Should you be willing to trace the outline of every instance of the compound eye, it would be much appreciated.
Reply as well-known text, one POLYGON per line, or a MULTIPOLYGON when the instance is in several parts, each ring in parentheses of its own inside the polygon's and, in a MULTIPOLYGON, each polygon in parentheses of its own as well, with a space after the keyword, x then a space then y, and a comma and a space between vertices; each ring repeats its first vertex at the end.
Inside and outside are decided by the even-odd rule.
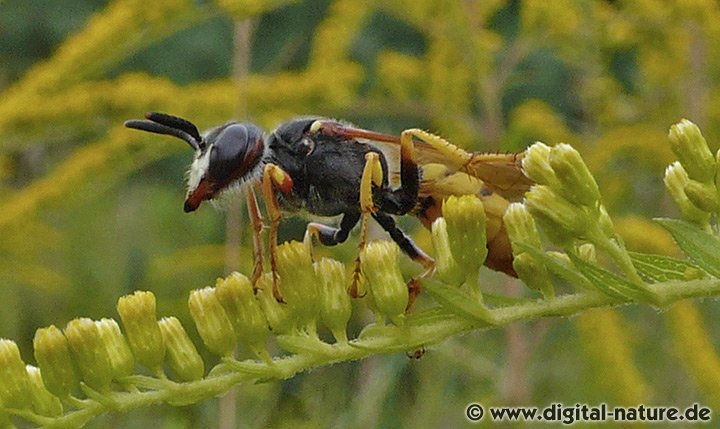
POLYGON ((246 154, 251 143, 249 133, 246 126, 239 124, 234 124, 226 127, 218 136, 214 142, 210 156, 208 169, 210 174, 215 180, 224 178, 230 175, 242 162, 246 154))

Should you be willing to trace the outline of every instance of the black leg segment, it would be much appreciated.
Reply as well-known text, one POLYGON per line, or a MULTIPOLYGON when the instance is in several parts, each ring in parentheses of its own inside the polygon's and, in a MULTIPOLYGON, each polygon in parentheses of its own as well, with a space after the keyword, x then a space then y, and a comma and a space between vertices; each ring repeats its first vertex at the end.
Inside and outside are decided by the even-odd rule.
POLYGON ((403 252, 407 254, 410 258, 416 261, 420 261, 428 256, 397 226, 393 217, 383 212, 377 212, 372 214, 373 217, 398 245, 403 252))
POLYGON ((313 226, 317 229, 319 242, 326 246, 333 246, 346 241, 352 228, 357 224, 361 216, 359 212, 349 212, 344 214, 340 224, 340 228, 335 228, 315 223, 313 226))

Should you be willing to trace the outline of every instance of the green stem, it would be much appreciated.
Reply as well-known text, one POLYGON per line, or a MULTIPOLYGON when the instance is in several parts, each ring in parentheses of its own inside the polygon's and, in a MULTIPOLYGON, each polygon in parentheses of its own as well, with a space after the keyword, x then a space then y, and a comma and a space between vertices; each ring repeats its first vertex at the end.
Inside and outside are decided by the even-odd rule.
MULTIPOLYGON (((391 326, 365 328, 373 334, 349 342, 327 345, 332 353, 305 353, 276 358, 271 364, 258 361, 243 361, 236 364, 219 364, 209 377, 194 382, 176 383, 164 380, 153 389, 134 392, 105 392, 118 409, 127 410, 164 402, 175 404, 195 403, 222 394, 238 383, 272 379, 287 379, 302 371, 334 363, 358 360, 374 354, 385 354, 405 351, 438 343, 454 335, 464 332, 492 327, 489 323, 469 320, 436 308, 408 315, 403 327, 391 326)), ((630 303, 622 302, 596 292, 589 292, 562 296, 551 300, 542 300, 517 304, 490 310, 496 325, 502 325, 549 316, 568 316, 588 309, 630 303)), ((689 298, 720 295, 720 279, 704 279, 682 282, 667 282, 645 286, 667 303, 689 298)), ((94 417, 109 411, 107 406, 95 400, 84 400, 83 408, 53 420, 48 425, 52 427, 74 427, 81 426, 94 417)), ((145 383, 146 390, 151 386, 145 383)))
POLYGON ((609 255, 617 265, 620 270, 624 273, 628 280, 642 289, 647 289, 647 284, 642 280, 633 264, 629 254, 621 244, 605 235, 598 224, 594 224, 589 234, 589 241, 594 244, 609 255))

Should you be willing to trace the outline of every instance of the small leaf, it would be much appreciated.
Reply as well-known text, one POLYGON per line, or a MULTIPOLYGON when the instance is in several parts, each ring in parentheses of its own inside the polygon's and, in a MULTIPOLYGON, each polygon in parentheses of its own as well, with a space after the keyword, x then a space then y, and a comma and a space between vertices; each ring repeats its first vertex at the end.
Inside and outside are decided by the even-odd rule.
POLYGON ((629 252, 633 264, 643 278, 654 283, 676 280, 690 280, 703 278, 707 275, 702 269, 686 261, 662 255, 656 255, 633 252, 629 252))
POLYGON ((263 363, 249 360, 239 361, 232 358, 224 358, 221 363, 220 363, 213 368, 208 376, 210 378, 233 372, 237 372, 256 377, 266 377, 271 374, 266 363, 263 363))
POLYGON ((489 309, 475 299, 463 292, 457 288, 448 286, 435 282, 428 282, 423 285, 423 290, 428 292, 438 303, 449 311, 461 317, 493 325, 495 324, 495 320, 489 309))
POLYGON ((292 353, 297 354, 324 355, 332 355, 334 350, 332 345, 322 342, 318 338, 306 335, 278 335, 276 339, 279 345, 285 350, 292 353))
POLYGON ((487 293, 483 292, 483 301, 495 307, 506 307, 527 304, 536 302, 536 299, 524 297, 519 297, 509 296, 497 294, 487 293))
POLYGON ((700 267, 708 273, 715 277, 720 277, 720 248, 720 239, 689 222, 683 220, 663 218, 656 218, 655 221, 668 230, 684 253, 700 267))
POLYGON ((409 327, 416 326, 421 326, 455 319, 455 315, 447 311, 441 307, 434 307, 425 310, 409 312, 406 316, 404 325, 409 327))
POLYGON ((644 289, 613 273, 602 268, 593 265, 586 262, 570 253, 569 257, 578 270, 601 292, 613 298, 624 301, 656 302, 657 298, 649 291, 644 289))

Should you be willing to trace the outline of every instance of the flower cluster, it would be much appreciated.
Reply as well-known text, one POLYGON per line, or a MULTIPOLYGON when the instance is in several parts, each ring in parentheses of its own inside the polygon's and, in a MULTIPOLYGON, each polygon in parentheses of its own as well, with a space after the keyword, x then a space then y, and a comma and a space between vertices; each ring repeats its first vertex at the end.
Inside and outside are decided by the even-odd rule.
POLYGON ((698 127, 688 119, 684 119, 670 128, 669 137, 672 151, 679 159, 666 168, 664 181, 667 189, 680 210, 683 218, 700 226, 707 227, 713 214, 717 216, 720 211, 720 199, 718 177, 717 171, 720 160, 720 150, 714 157, 698 127))
POLYGON ((513 248, 513 266, 518 275, 529 287, 541 291, 547 299, 555 294, 549 274, 550 267, 557 274, 571 281, 575 287, 597 289, 618 299, 637 299, 657 303, 657 297, 649 290, 637 271, 621 239, 615 232, 612 221, 602 203, 598 185, 577 151, 569 145, 561 144, 551 147, 539 142, 528 149, 522 162, 524 173, 536 183, 526 194, 524 204, 515 203, 510 206, 504 216, 505 225, 513 248), (604 251, 626 277, 622 279, 597 267, 596 249, 604 251), (536 222, 548 238, 566 253, 544 252, 536 222), (582 275, 577 275, 577 264, 585 268, 582 275))

